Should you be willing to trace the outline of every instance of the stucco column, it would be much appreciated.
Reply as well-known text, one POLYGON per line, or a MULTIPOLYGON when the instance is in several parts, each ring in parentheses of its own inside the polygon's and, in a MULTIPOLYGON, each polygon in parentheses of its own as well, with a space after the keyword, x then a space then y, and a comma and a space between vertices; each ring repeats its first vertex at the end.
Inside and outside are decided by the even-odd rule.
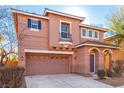
POLYGON ((89 57, 89 53, 85 54, 85 56, 84 63, 85 61, 84 69, 85 67, 84 73, 87 74, 90 72, 90 64, 89 57))
POLYGON ((90 63, 89 59, 90 57, 89 56, 90 54, 87 48, 85 48, 83 55, 84 55, 84 59, 83 60, 84 64, 83 68, 84 66, 84 72, 83 70, 84 74, 88 74, 90 71, 90 63))
POLYGON ((76 66, 75 68, 76 63, 74 62, 76 62, 75 58, 75 54, 73 54, 72 57, 72 61, 71 68, 72 66, 71 71, 71 72, 75 72, 76 70, 76 66))
POLYGON ((98 69, 104 69, 104 56, 101 52, 99 55, 99 65, 98 69))

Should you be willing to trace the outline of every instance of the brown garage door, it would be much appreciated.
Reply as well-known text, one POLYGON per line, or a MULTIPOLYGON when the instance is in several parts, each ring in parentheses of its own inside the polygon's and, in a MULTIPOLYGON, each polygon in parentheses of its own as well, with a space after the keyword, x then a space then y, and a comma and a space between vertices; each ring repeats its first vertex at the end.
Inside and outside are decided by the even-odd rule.
POLYGON ((58 74, 69 73, 69 63, 70 63, 67 58, 68 57, 62 56, 56 56, 58 57, 54 56, 37 56, 27 55, 26 58, 26 75, 32 75, 47 74, 58 74))

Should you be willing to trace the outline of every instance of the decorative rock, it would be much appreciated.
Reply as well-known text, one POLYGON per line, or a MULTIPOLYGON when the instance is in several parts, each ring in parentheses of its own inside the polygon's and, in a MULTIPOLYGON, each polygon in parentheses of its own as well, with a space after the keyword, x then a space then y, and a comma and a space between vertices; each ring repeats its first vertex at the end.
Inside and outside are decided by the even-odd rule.
POLYGON ((98 76, 96 74, 92 74, 92 78, 94 79, 98 79, 98 76))
POLYGON ((105 77, 105 79, 107 79, 111 80, 113 78, 109 77, 105 77))

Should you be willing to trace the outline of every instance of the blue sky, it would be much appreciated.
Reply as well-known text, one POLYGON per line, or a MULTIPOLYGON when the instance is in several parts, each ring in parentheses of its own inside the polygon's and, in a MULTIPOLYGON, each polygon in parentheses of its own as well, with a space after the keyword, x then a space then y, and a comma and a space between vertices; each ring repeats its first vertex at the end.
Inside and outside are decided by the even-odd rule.
POLYGON ((105 25, 103 26, 107 25, 107 18, 106 18, 110 12, 115 6, 109 5, 79 5, 81 6, 77 5, 79 6, 64 5, 29 5, 25 6, 21 5, 23 6, 17 6, 18 8, 26 11, 33 12, 40 14, 43 14, 43 12, 45 8, 49 8, 55 10, 67 13, 70 13, 74 15, 78 15, 84 17, 86 17, 86 21, 83 23, 90 24, 95 25, 93 24, 100 25, 105 25))

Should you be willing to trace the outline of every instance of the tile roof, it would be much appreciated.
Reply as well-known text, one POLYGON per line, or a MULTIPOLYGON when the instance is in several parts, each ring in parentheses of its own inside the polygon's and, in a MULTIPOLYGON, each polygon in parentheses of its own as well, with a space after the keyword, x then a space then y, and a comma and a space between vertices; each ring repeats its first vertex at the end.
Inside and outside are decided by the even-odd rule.
POLYGON ((81 43, 76 45, 76 47, 80 47, 86 45, 91 45, 92 47, 92 45, 104 47, 110 47, 117 48, 117 46, 113 44, 109 44, 104 42, 96 41, 87 40, 87 41, 81 43))

